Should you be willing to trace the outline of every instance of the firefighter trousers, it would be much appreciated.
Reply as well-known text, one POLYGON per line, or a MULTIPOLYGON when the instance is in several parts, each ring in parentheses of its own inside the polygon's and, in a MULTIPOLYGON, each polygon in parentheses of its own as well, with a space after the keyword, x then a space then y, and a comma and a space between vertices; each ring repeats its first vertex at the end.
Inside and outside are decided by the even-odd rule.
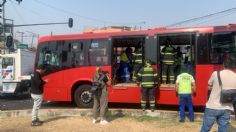
POLYGON ((102 90, 102 93, 100 94, 95 94, 93 95, 94 97, 93 113, 94 120, 95 118, 96 120, 98 116, 99 116, 104 119, 105 119, 105 115, 108 110, 108 97, 107 86, 104 86, 102 90))
POLYGON ((155 107, 155 88, 153 87, 142 87, 141 90, 142 97, 141 104, 142 109, 145 109, 146 108, 147 100, 149 100, 150 105, 151 109, 154 109, 155 107))
POLYGON ((175 80, 174 71, 174 67, 175 69, 174 64, 162 64, 162 81, 163 83, 167 83, 171 82, 169 83, 174 84, 174 78, 175 80))

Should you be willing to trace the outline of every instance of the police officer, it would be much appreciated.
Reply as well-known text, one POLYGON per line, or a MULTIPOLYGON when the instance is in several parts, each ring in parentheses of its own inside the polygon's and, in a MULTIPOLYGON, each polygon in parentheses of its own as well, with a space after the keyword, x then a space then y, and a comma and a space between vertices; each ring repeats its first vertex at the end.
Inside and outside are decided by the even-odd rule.
POLYGON ((180 114, 179 112, 180 120, 178 121, 183 122, 184 122, 185 112, 185 101, 187 101, 189 113, 189 118, 192 123, 194 120, 194 114, 192 100, 192 93, 195 93, 196 89, 195 88, 195 81, 193 77, 193 76, 188 73, 187 73, 185 68, 183 68, 183 72, 179 75, 177 76, 176 85, 176 92, 178 93, 179 99, 179 104, 180 114))
POLYGON ((164 83, 168 83, 167 80, 169 80, 171 84, 174 84, 174 68, 176 51, 174 47, 173 48, 172 43, 170 39, 167 39, 166 42, 166 46, 162 49, 161 53, 162 69, 162 82, 164 83))
POLYGON ((136 82, 137 78, 137 74, 138 72, 142 67, 143 60, 142 62, 143 55, 142 52, 142 48, 137 48, 135 52, 133 54, 133 65, 134 63, 133 70, 133 77, 132 77, 134 82, 136 82))
POLYGON ((143 110, 144 112, 145 110, 147 97, 149 96, 149 98, 151 110, 153 113, 155 106, 155 88, 157 77, 157 72, 151 67, 151 63, 148 59, 145 63, 144 67, 141 68, 137 75, 137 81, 139 85, 141 82, 141 91, 142 97, 141 102, 141 106, 143 110))

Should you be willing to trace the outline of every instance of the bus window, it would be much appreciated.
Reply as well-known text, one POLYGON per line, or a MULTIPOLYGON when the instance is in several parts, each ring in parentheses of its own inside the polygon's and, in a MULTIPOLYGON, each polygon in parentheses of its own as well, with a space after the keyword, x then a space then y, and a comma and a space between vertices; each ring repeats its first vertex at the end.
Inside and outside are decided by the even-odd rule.
POLYGON ((229 53, 236 52, 236 46, 235 35, 231 32, 227 32, 225 33, 219 33, 213 34, 211 42, 210 51, 210 63, 215 64, 222 64, 224 60, 228 55, 229 53))
POLYGON ((88 55, 89 57, 89 65, 95 66, 108 65, 110 64, 109 53, 108 48, 109 48, 108 44, 108 40, 100 39, 96 39, 98 40, 94 40, 90 43, 88 55))
POLYGON ((54 42, 50 42, 50 44, 48 43, 44 43, 39 45, 38 50, 38 56, 36 57, 37 59, 36 65, 39 66, 41 64, 47 65, 46 66, 46 70, 45 74, 48 74, 54 72, 59 71, 61 67, 61 58, 60 56, 61 50, 58 49, 58 45, 54 42))

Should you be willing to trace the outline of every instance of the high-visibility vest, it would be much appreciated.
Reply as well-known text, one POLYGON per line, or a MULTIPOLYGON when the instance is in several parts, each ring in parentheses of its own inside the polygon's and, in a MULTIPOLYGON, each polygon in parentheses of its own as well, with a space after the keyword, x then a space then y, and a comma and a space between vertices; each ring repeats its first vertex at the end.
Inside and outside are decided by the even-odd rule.
POLYGON ((191 75, 187 73, 183 73, 181 74, 177 77, 179 85, 179 89, 178 93, 181 94, 191 94, 192 92, 191 87, 192 89, 192 77, 193 79, 192 75, 191 75))
POLYGON ((166 46, 168 47, 164 47, 161 52, 162 60, 163 63, 166 64, 173 64, 175 60, 175 57, 176 53, 175 48, 171 46, 166 46))
POLYGON ((121 54, 121 61, 128 63, 129 61, 129 60, 125 52, 121 54))
POLYGON ((152 67, 144 67, 142 68, 141 68, 137 75, 137 81, 140 82, 141 82, 142 87, 152 87, 156 84, 157 74, 152 67))

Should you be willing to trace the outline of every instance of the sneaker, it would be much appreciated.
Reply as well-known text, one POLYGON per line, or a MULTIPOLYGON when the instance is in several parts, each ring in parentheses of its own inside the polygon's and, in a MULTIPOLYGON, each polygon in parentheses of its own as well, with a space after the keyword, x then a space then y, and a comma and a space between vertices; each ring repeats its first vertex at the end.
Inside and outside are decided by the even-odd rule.
POLYGON ((98 120, 94 119, 93 119, 92 123, 95 124, 99 122, 98 120))
POLYGON ((152 109, 151 108, 151 112, 154 112, 156 110, 152 109))
POLYGON ((194 119, 191 119, 190 122, 194 122, 194 119))
POLYGON ((31 126, 41 126, 42 124, 42 123, 36 120, 34 120, 33 122, 32 120, 31 126))
POLYGON ((143 107, 142 111, 145 112, 145 109, 143 107))
POLYGON ((108 124, 108 121, 105 120, 101 120, 100 123, 102 125, 104 125, 108 124))
POLYGON ((182 123, 185 121, 181 119, 181 120, 178 121, 182 123))

